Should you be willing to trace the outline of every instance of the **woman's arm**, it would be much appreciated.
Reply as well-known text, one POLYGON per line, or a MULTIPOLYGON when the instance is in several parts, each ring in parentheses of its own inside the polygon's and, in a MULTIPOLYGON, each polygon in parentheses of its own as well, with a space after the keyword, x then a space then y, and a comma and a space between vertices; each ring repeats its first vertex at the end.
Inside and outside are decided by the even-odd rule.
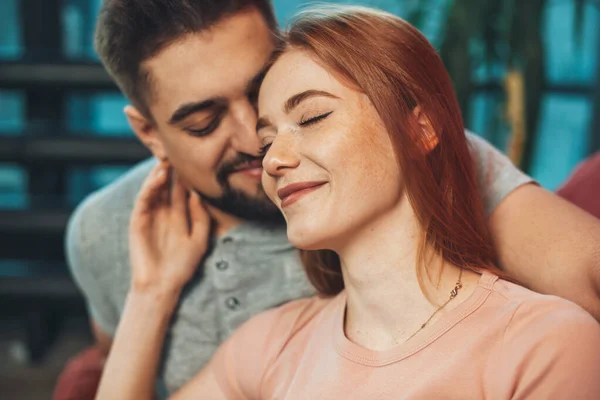
POLYGON ((97 399, 133 399, 153 399, 157 369, 166 332, 172 315, 177 305, 181 290, 193 275, 207 247, 210 222, 197 194, 188 194, 175 177, 170 189, 166 165, 156 165, 144 183, 133 211, 130 226, 131 287, 126 300, 125 308, 114 338, 97 394, 97 399))
POLYGON ((504 198, 490 216, 490 226, 501 266, 522 284, 535 291, 559 296, 577 303, 593 315, 596 319, 600 321, 600 221, 584 211, 555 195, 535 185, 529 184, 520 187, 504 198))
POLYGON ((194 400, 198 399, 213 400, 234 400, 227 397, 218 383, 211 371, 211 362, 204 369, 174 395, 170 397, 170 400, 194 400))
POLYGON ((155 292, 149 291, 130 291, 127 298, 123 315, 104 369, 97 395, 97 399, 153 399, 154 395, 157 368, 170 318, 178 300, 178 293, 174 291, 170 293, 155 292))

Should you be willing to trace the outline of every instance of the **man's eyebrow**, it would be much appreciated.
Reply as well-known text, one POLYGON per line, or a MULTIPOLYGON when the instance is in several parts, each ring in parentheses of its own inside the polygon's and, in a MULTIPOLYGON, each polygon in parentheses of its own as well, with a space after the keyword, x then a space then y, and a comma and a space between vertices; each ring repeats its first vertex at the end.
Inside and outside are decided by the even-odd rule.
POLYGON ((172 115, 169 121, 170 126, 180 122, 192 114, 212 108, 217 105, 226 103, 226 99, 222 98, 213 98, 204 101, 196 102, 186 103, 180 106, 172 115))
POLYGON ((268 117, 262 117, 258 118, 256 126, 256 131, 258 131, 263 128, 270 126, 272 126, 272 124, 268 117))
POLYGON ((296 94, 292 96, 285 102, 284 107, 284 111, 287 115, 290 112, 302 102, 310 98, 315 97, 327 97, 332 98, 339 99, 339 97, 324 91, 318 90, 308 90, 303 92, 296 94))

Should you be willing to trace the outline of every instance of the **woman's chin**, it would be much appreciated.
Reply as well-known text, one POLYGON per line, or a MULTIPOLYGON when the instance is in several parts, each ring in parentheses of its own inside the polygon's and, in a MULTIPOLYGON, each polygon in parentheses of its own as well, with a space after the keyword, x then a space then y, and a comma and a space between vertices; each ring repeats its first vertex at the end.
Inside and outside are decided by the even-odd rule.
POLYGON ((320 250, 324 248, 323 244, 324 240, 323 241, 320 232, 310 229, 294 229, 288 225, 287 230, 287 234, 289 242, 295 247, 299 249, 306 250, 320 250))

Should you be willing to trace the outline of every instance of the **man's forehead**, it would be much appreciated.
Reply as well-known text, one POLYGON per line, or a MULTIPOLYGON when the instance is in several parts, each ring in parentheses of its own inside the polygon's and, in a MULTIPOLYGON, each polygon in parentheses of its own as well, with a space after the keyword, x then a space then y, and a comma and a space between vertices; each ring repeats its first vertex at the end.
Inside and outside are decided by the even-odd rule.
POLYGON ((154 102, 168 103, 170 108, 177 107, 180 102, 198 101, 215 97, 226 98, 232 98, 243 95, 253 81, 262 71, 269 58, 274 46, 268 36, 255 38, 260 39, 249 42, 242 39, 239 44, 231 42, 227 46, 215 47, 218 39, 208 40, 198 35, 191 35, 173 44, 145 63, 144 67, 149 73, 154 102))

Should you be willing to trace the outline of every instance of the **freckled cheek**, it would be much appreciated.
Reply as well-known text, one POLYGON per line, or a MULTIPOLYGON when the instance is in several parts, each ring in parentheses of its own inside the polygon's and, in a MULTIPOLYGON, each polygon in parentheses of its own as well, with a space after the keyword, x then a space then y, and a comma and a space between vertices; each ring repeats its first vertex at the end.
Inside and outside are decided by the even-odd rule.
MULTIPOLYGON (((338 184, 337 192, 347 201, 360 203, 377 194, 381 189, 382 185, 389 183, 390 175, 396 168, 394 160, 390 159, 379 143, 364 137, 370 133, 363 131, 363 136, 350 138, 343 144, 340 144, 340 151, 335 160, 335 179, 338 184)), ((332 163, 332 171, 334 166, 332 163)))
POLYGON ((353 128, 349 127, 337 135, 333 136, 329 142, 320 147, 325 156, 326 164, 330 167, 332 171, 340 171, 345 175, 367 172, 374 166, 373 143, 369 140, 365 140, 365 133, 353 128))

